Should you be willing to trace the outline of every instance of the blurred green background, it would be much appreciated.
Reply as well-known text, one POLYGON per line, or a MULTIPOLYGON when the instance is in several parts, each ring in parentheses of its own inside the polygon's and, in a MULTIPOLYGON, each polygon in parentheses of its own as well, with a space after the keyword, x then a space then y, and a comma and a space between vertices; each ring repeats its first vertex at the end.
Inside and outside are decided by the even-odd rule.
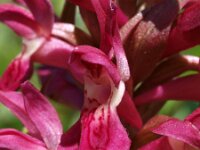
MULTIPOLYGON (((6 67, 12 59, 13 58, 20 52, 21 46, 21 38, 20 38, 7 27, 4 25, 0 23, 0 75, 2 74, 6 67)), ((165 106, 161 109, 160 113, 176 117, 182 119, 194 110, 199 104, 195 102, 186 102, 170 101, 165 104, 165 106)), ((58 111, 60 117, 64 126, 65 131, 67 129, 77 120, 79 116, 79 112, 75 111, 72 109, 53 102, 54 105, 58 111)), ((22 130, 23 128, 22 124, 10 113, 10 111, 1 104, 0 105, 0 128, 14 128, 22 130)), ((56 14, 59 16, 61 13, 64 2, 64 0, 52 0, 56 14)), ((200 47, 196 47, 192 49, 185 52, 184 53, 199 55, 200 55, 199 48, 200 47)), ((77 15, 76 20, 76 25, 81 28, 85 30, 85 27, 82 22, 79 15, 77 15)), ((32 79, 33 83, 39 88, 38 80, 36 75, 34 75, 32 79)), ((11 2, 10 0, 0 0, 0 3, 11 2)))

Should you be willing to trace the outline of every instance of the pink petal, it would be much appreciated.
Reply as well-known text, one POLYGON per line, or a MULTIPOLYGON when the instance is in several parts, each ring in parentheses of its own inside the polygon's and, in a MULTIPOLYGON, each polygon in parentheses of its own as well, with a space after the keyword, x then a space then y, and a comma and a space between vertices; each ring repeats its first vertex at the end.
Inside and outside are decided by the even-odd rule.
POLYGON ((86 71, 92 72, 93 69, 95 73, 96 71, 96 75, 99 76, 98 70, 99 72, 101 69, 101 67, 105 68, 109 75, 116 85, 119 83, 120 79, 120 77, 118 71, 116 67, 112 62, 103 52, 98 49, 94 47, 86 46, 80 46, 76 48, 75 49, 72 54, 69 63, 70 68, 73 74, 78 80, 83 82, 83 75, 84 75, 86 71), (99 70, 98 68, 99 66, 99 70), (86 63, 83 63, 84 62, 86 63))
POLYGON ((79 120, 78 122, 77 122, 66 132, 62 135, 60 146, 64 148, 64 150, 78 150, 79 143, 81 134, 81 124, 79 120))
POLYGON ((87 44, 88 45, 93 45, 93 41, 91 37, 87 34, 75 26, 76 25, 65 23, 54 23, 53 29, 52 31, 52 35, 57 38, 64 40, 69 44, 73 45, 74 46, 87 44))
POLYGON ((200 25, 200 3, 199 1, 194 3, 188 7, 186 7, 183 13, 181 13, 175 25, 170 33, 167 50, 166 51, 164 55, 164 56, 168 56, 179 52, 180 51, 190 48, 200 43, 200 39, 199 37, 200 31, 199 33, 200 25))
POLYGON ((62 126, 55 109, 52 106, 48 100, 37 90, 30 84, 30 83, 26 82, 22 85, 22 90, 24 97, 25 108, 31 120, 32 120, 39 131, 48 149, 50 149, 55 150, 58 146, 59 145, 62 132, 62 126))
POLYGON ((121 80, 117 87, 110 78, 106 72, 101 72, 101 74, 97 77, 89 75, 85 77, 85 99, 84 106, 81 118, 82 130, 80 144, 80 149, 86 149, 90 150, 95 149, 130 149, 130 141, 127 134, 120 121, 117 114, 116 109, 123 97, 125 89, 125 85, 121 80))
POLYGON ((43 44, 44 45, 39 48, 33 56, 32 59, 37 62, 44 64, 61 68, 67 68, 68 64, 68 61, 70 57, 71 53, 74 48, 72 45, 70 45, 67 43, 55 38, 51 38, 43 44))
POLYGON ((28 135, 23 134, 20 132, 16 130, 12 129, 1 129, 0 132, 0 149, 18 150, 47 150, 42 142, 28 135))
POLYGON ((187 121, 180 121, 175 119, 171 119, 163 123, 158 127, 154 129, 153 130, 154 133, 166 136, 182 141, 195 147, 200 148, 200 133, 198 129, 191 123, 187 121))
POLYGON ((93 4, 92 6, 91 0, 70 0, 71 2, 75 4, 81 6, 79 7, 83 7, 85 9, 92 11, 94 11, 93 4))
POLYGON ((189 121, 193 124, 200 130, 200 108, 198 108, 193 112, 191 112, 193 113, 188 116, 186 116, 188 117, 184 120, 189 121))
POLYGON ((135 106, 135 105, 132 100, 128 93, 129 92, 125 92, 124 96, 121 102, 117 108, 117 111, 120 117, 121 118, 122 118, 133 127, 140 128, 142 127, 142 121, 140 116, 135 106))
POLYGON ((32 72, 32 65, 30 61, 30 58, 23 52, 15 58, 9 65, 7 69, 4 73, 0 79, 0 89, 3 90, 15 90, 19 87, 22 82, 26 80, 31 76, 32 72))
POLYGON ((153 141, 148 144, 147 144, 141 148, 138 149, 140 150, 162 150, 160 149, 167 150, 173 150, 168 141, 168 138, 164 137, 158 139, 154 141, 153 141))
POLYGON ((0 21, 4 22, 6 24, 18 34, 21 36, 28 38, 32 38, 35 36, 35 32, 38 32, 39 30, 38 24, 34 21, 32 15, 24 9, 13 4, 1 4, 0 7, 0 21))
POLYGON ((32 121, 29 117, 24 107, 23 95, 21 93, 13 92, 4 92, 0 91, 0 102, 12 111, 14 115, 16 115, 25 126, 28 129, 29 133, 40 138, 39 132, 38 130, 32 121))
POLYGON ((152 129, 153 129, 158 126, 162 123, 165 122, 170 119, 170 117, 162 115, 156 115, 151 118, 150 118, 146 124, 144 124, 143 128, 137 132, 136 136, 133 138, 135 139, 134 142, 135 142, 133 146, 134 148, 138 148, 148 143, 149 143, 154 140, 158 139, 160 136, 154 133, 152 133, 152 129))
POLYGON ((171 81, 164 84, 158 85, 158 86, 143 93, 136 97, 134 98, 136 105, 142 105, 142 104, 154 102, 159 101, 164 101, 169 99, 182 100, 192 100, 199 101, 200 99, 200 94, 198 89, 200 89, 200 76, 198 73, 197 75, 193 75, 176 79, 171 81))
POLYGON ((24 0, 24 1, 27 5, 32 13, 36 20, 40 25, 43 31, 43 34, 47 36, 49 36, 51 32, 53 26, 54 18, 53 9, 50 1, 48 0, 24 0))
POLYGON ((120 121, 117 115, 115 110, 108 106, 102 106, 95 110, 88 113, 84 113, 81 120, 82 126, 82 130, 80 146, 80 150, 106 149, 124 150, 126 149, 128 150, 130 147, 130 141, 127 134, 120 121))

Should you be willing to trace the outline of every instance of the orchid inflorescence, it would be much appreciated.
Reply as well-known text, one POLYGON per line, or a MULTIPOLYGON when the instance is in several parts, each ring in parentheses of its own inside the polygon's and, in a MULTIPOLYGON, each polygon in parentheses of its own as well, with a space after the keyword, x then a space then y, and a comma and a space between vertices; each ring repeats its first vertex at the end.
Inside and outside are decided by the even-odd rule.
POLYGON ((0 149, 19 150, 125 150, 133 149, 146 150, 193 150, 200 149, 200 107, 182 121, 172 117, 157 114, 167 100, 173 99, 177 100, 200 101, 200 70, 199 57, 181 53, 182 51, 198 45, 200 41, 200 0, 90 0, 66 0, 61 17, 55 15, 50 0, 17 0, 13 2, 0 5, 0 20, 22 38, 22 50, 10 63, 0 79, 0 102, 10 110, 23 124, 27 130, 26 133, 13 129, 0 129, 0 149), (56 110, 47 98, 67 106, 80 110, 80 118, 69 130, 64 131, 56 110), (88 30, 84 32, 75 25, 76 8, 79 8, 81 16, 88 30), (37 73, 42 87, 40 91, 31 84, 30 79, 33 73, 37 73), (185 76, 179 75, 191 69, 196 73, 185 76), (35 62, 40 64, 35 66, 35 62))

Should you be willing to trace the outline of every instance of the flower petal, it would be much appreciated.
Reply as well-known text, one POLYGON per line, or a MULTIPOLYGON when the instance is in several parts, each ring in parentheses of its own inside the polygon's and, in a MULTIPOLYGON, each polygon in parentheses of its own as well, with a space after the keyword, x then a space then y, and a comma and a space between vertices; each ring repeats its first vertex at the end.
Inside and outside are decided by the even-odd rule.
POLYGON ((137 7, 136 9, 136 0, 119 0, 119 4, 122 9, 125 13, 126 15, 130 17, 133 16, 136 11, 137 7))
POLYGON ((136 108, 134 103, 128 93, 129 92, 125 92, 125 93, 121 102, 117 108, 117 111, 120 117, 121 118, 122 118, 133 127, 140 128, 142 127, 142 121, 140 116, 136 108))
POLYGON ((18 150, 47 150, 42 142, 37 139, 31 137, 31 136, 23 134, 20 132, 16 130, 12 129, 1 129, 0 132, 0 149, 18 150))
POLYGON ((171 119, 163 123, 158 127, 154 129, 153 130, 154 133, 166 136, 171 137, 184 142, 191 145, 192 146, 197 147, 195 148, 200 148, 200 133, 198 129, 191 123, 187 121, 180 121, 176 119, 171 119))
POLYGON ((69 61, 69 65, 72 72, 75 77, 81 82, 85 81, 84 80, 84 74, 87 74, 86 71, 92 72, 96 74, 98 76, 100 75, 99 72, 101 69, 101 67, 107 70, 107 71, 109 75, 116 85, 118 85, 121 77, 120 76, 118 71, 116 67, 108 57, 100 50, 94 47, 88 46, 77 46, 73 52, 69 61), (84 62, 86 63, 83 63, 84 62))
POLYGON ((34 16, 36 20, 40 25, 43 31, 44 31, 43 34, 47 36, 51 34, 51 31, 53 26, 54 18, 53 9, 51 4, 49 0, 24 0, 24 1, 27 5, 34 16))
POLYGON ((32 64, 31 64, 29 56, 28 56, 23 52, 19 55, 11 62, 6 70, 0 79, 0 89, 3 90, 15 90, 19 87, 22 82, 26 80, 31 76, 32 72, 32 64))
POLYGON ((32 59, 37 62, 47 65, 53 66, 61 68, 67 68, 68 66, 68 61, 72 51, 74 48, 73 46, 67 43, 55 38, 51 38, 43 44, 44 45, 39 48, 33 56, 32 59))
POLYGON ((171 81, 164 84, 162 84, 141 94, 140 95, 135 97, 135 104, 138 105, 142 105, 142 104, 154 102, 159 101, 164 101, 169 99, 182 100, 192 100, 199 101, 200 99, 200 94, 198 90, 199 88, 200 90, 200 75, 198 74, 194 75, 193 75, 176 79, 171 81))
POLYGON ((3 104, 12 111, 14 115, 16 115, 25 126, 28 129, 29 133, 39 138, 40 138, 39 132, 38 130, 32 121, 29 117, 25 110, 24 105, 23 95, 21 93, 15 92, 6 92, 0 91, 0 102, 3 104))
POLYGON ((53 29, 52 33, 54 37, 56 37, 60 38, 64 40, 68 43, 75 46, 78 45, 85 45, 83 44, 93 45, 93 42, 90 36, 78 28, 73 25, 74 24, 60 23, 54 23, 53 29))
POLYGON ((75 24, 75 20, 76 10, 76 5, 70 2, 71 1, 66 1, 64 5, 63 11, 61 17, 61 19, 60 19, 62 22, 75 24))
POLYGON ((62 137, 61 141, 60 146, 64 148, 63 150, 78 150, 79 143, 81 134, 81 125, 80 121, 77 121, 69 130, 62 135, 62 137))
POLYGON ((168 138, 164 137, 163 137, 161 138, 160 138, 147 144, 141 148, 138 149, 141 150, 158 150, 162 149, 167 150, 173 150, 168 141, 168 138))
POLYGON ((19 7, 13 4, 1 4, 0 7, 0 21, 4 22, 6 24, 12 29, 19 35, 26 38, 31 38, 35 37, 35 32, 39 32, 39 28, 37 23, 34 20, 31 14, 26 10, 21 7, 19 7))
POLYGON ((82 8, 80 8, 80 13, 89 31, 91 35, 94 40, 96 46, 97 45, 99 48, 100 44, 100 29, 98 20, 96 15, 95 12, 92 12, 82 8))
POLYGON ((125 130, 120 122, 119 118, 118 118, 115 110, 108 106, 101 106, 96 110, 87 114, 83 114, 81 121, 83 125, 82 128, 81 140, 80 145, 80 149, 83 150, 88 149, 86 150, 101 149, 107 149, 124 150, 128 150, 130 147, 130 141, 127 134, 125 130))
POLYGON ((200 130, 200 108, 197 109, 188 116, 186 116, 188 117, 184 120, 189 121, 193 124, 200 130))
POLYGON ((94 11, 93 4, 92 6, 91 0, 70 0, 71 2, 75 4, 81 6, 79 7, 83 7, 85 9, 92 11, 94 11))
POLYGON ((127 134, 120 121, 117 115, 116 111, 116 107, 119 103, 121 100, 123 96, 123 92, 125 89, 123 82, 120 82, 118 89, 114 88, 110 94, 111 94, 108 99, 103 100, 95 99, 96 94, 95 96, 94 93, 90 90, 93 90, 97 92, 103 92, 104 88, 100 87, 100 91, 96 91, 98 85, 94 85, 90 86, 92 84, 87 82, 85 83, 90 85, 86 86, 86 96, 85 107, 83 111, 83 113, 81 117, 82 129, 80 145, 80 149, 86 149, 90 150, 95 149, 114 149, 118 150, 125 149, 129 149, 130 147, 130 141, 127 134))
POLYGON ((158 65, 157 66, 153 72, 142 84, 138 89, 136 92, 136 96, 137 95, 143 91, 165 82, 170 80, 184 72, 189 70, 200 71, 199 58, 199 57, 187 55, 177 55, 170 57, 163 61, 158 65))
POLYGON ((185 50, 194 46, 200 43, 200 39, 199 37, 200 31, 199 33, 200 27, 200 2, 198 1, 195 2, 188 7, 186 7, 183 13, 181 13, 175 25, 170 33, 169 37, 167 50, 165 52, 164 57, 169 56, 179 52, 180 51, 185 50))
POLYGON ((134 76, 134 83, 136 84, 145 79, 151 74, 154 69, 154 68, 160 59, 162 54, 165 49, 171 24, 174 20, 179 11, 178 2, 175 0, 163 0, 150 8, 143 13, 144 17, 142 21, 138 24, 137 28, 130 33, 132 33, 129 38, 125 41, 126 50, 128 59, 130 65, 131 75, 134 76), (169 12, 170 13, 165 13, 165 12, 169 12))
POLYGON ((26 82, 22 85, 22 90, 24 97, 25 108, 31 120, 32 120, 39 131, 48 149, 56 150, 60 142, 62 132, 62 128, 61 123, 55 110, 47 99, 37 90, 30 84, 30 83, 26 82))
POLYGON ((162 123, 165 122, 171 118, 163 115, 158 115, 153 117, 143 126, 143 127, 136 135, 134 138, 135 140, 135 144, 133 146, 136 150, 137 148, 149 143, 154 140, 158 139, 160 136, 154 133, 152 133, 152 129, 153 129, 158 126, 162 123))

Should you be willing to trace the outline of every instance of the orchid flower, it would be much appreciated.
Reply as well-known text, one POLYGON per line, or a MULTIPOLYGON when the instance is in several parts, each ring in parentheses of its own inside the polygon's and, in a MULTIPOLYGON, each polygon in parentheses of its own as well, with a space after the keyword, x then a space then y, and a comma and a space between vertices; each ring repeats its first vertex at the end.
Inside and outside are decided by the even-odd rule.
MULTIPOLYGON (((59 67, 66 68, 67 66, 66 60, 68 56, 70 51, 72 51, 74 43, 64 42, 58 38, 60 35, 65 33, 62 24, 58 24, 54 23, 54 16, 52 6, 49 0, 41 0, 43 1, 35 0, 26 0, 22 2, 27 6, 29 10, 27 10, 17 5, 11 4, 2 4, 0 7, 0 20, 6 24, 20 36, 22 37, 23 41, 23 49, 21 53, 13 60, 4 73, 1 78, 0 82, 0 86, 2 90, 14 90, 18 88, 20 84, 30 76, 32 71, 32 62, 34 61, 59 67), (59 57, 59 61, 55 60, 55 56, 59 57)), ((77 34, 81 34, 83 38, 88 37, 80 31, 76 29, 73 25, 67 24, 64 27, 67 26, 68 36, 73 35, 72 31, 76 31, 77 34)))
POLYGON ((56 150, 59 146, 61 140, 62 132, 62 128, 61 123, 55 110, 44 96, 29 83, 25 82, 22 86, 22 93, 18 92, 0 92, 0 101, 10 109, 22 122, 28 130, 29 135, 20 132, 14 129, 0 129, 0 147, 13 150, 15 149, 26 150, 24 149, 37 150, 56 150))
POLYGON ((13 129, 0 129, 0 148, 7 149, 37 149, 60 150, 71 149, 90 150, 101 149, 105 150, 154 149, 198 149, 200 141, 199 108, 183 121, 173 118, 160 116, 152 118, 161 108, 168 99, 192 101, 200 101, 199 87, 200 79, 200 60, 198 56, 187 55, 179 53, 200 43, 199 31, 200 27, 200 0, 194 0, 97 0, 66 0, 61 17, 54 15, 50 0, 15 0, 20 5, 12 4, 0 4, 0 20, 8 26, 23 39, 23 50, 11 63, 0 79, 0 101, 18 117, 28 130, 28 135, 13 129), (42 86, 41 92, 47 96, 62 103, 79 109, 81 113, 79 120, 67 131, 63 133, 61 124, 55 110, 44 96, 27 82, 21 85, 22 92, 16 92, 22 82, 28 79, 35 70, 33 66, 34 61, 43 65, 37 70, 42 86), (89 35, 75 26, 76 6, 79 6, 80 14, 88 30, 89 35), (194 70, 195 74, 181 77, 179 76, 189 70, 194 70), (15 142, 8 144, 10 140, 15 142))

